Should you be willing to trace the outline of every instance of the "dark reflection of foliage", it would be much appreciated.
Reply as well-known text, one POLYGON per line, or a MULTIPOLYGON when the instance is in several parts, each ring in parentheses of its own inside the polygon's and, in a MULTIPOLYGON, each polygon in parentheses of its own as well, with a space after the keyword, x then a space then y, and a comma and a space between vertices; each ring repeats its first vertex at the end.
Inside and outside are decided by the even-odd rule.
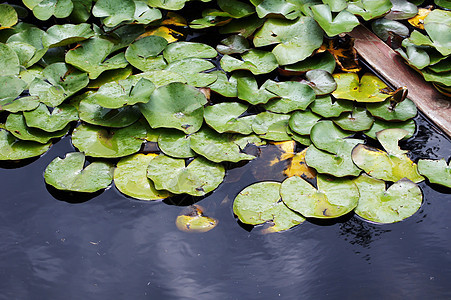
POLYGON ((0 168, 5 169, 14 169, 23 167, 32 163, 40 158, 39 156, 35 157, 21 160, 9 161, 0 161, 0 168))
POLYGON ((313 224, 321 226, 330 226, 341 223, 345 224, 346 223, 353 218, 354 214, 354 212, 352 211, 347 214, 339 217, 327 219, 313 218, 307 218, 307 221, 313 224))
POLYGON ((346 222, 342 223, 339 228, 341 236, 352 245, 358 245, 365 248, 370 248, 371 243, 378 238, 384 233, 392 231, 383 229, 380 225, 373 224, 366 221, 356 216, 351 218, 346 222))
POLYGON ((162 202, 168 205, 179 206, 189 206, 194 204, 202 200, 210 195, 210 193, 200 197, 195 197, 190 195, 184 194, 174 195, 170 197, 163 200, 162 202))
POLYGON ((253 225, 243 223, 237 219, 237 222, 240 227, 245 230, 249 232, 250 232, 256 227, 253 225))
POLYGON ((440 133, 434 126, 429 123, 424 119, 423 115, 419 115, 415 120, 417 123, 417 132, 414 137, 405 141, 400 141, 400 148, 410 151, 408 153, 409 157, 415 160, 422 158, 435 159, 439 159, 445 157, 449 157, 451 154, 451 149, 445 146, 449 141, 445 135, 440 133))
POLYGON ((50 185, 46 184, 46 188, 49 193, 56 199, 62 201, 72 204, 78 204, 86 202, 92 199, 93 198, 98 196, 103 193, 104 190, 101 190, 94 193, 87 193, 79 192, 65 191, 59 190, 50 185))

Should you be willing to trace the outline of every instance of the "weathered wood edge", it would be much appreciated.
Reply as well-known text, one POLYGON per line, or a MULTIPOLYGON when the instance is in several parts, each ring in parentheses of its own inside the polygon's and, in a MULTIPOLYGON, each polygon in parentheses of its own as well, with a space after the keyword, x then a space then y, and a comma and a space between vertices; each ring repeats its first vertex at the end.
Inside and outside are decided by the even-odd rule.
POLYGON ((427 117, 440 128, 451 138, 451 100, 437 91, 431 83, 425 81, 421 75, 406 64, 403 58, 368 29, 361 24, 353 30, 349 35, 355 39, 355 48, 360 56, 376 69, 377 72, 389 82, 396 87, 406 86, 408 89, 408 96, 427 117))

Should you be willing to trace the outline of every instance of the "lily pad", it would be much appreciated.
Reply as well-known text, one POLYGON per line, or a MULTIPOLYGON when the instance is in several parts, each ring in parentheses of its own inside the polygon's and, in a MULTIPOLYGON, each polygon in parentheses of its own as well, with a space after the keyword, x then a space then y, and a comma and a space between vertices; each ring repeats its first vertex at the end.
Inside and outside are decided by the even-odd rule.
POLYGON ((0 30, 8 28, 10 28, 15 25, 18 21, 18 15, 15 9, 11 6, 7 4, 0 4, 0 30))
POLYGON ((305 218, 297 213, 289 209, 280 199, 280 188, 281 184, 277 182, 267 181, 252 184, 241 191, 234 200, 233 207, 233 211, 240 221, 246 224, 256 225, 271 222, 274 224, 271 232, 286 230, 303 222, 305 218))
POLYGON ((138 122, 137 122, 127 127, 118 129, 105 128, 93 125, 83 124, 74 129, 72 136, 72 142, 75 147, 89 156, 110 158, 121 157, 133 154, 139 151, 143 142, 146 137, 146 130, 144 126, 138 122))
POLYGON ((153 8, 149 7, 145 1, 142 1, 134 0, 135 4, 134 21, 134 23, 141 24, 148 24, 155 21, 159 20, 162 18, 162 14, 160 10, 156 8, 153 8))
POLYGON ((362 172, 353 162, 351 155, 353 148, 358 144, 363 143, 363 140, 355 139, 344 139, 337 151, 335 155, 322 150, 320 150, 313 145, 308 147, 305 159, 308 166, 314 168, 319 173, 329 174, 338 177, 353 176, 357 176, 362 172))
POLYGON ((15 114, 10 114, 7 119, 5 124, 5 128, 11 133, 19 139, 24 140, 37 142, 42 144, 46 144, 52 139, 61 137, 68 133, 69 128, 68 124, 64 129, 53 132, 47 132, 43 130, 27 126, 24 116, 20 112, 15 114))
POLYGON ((232 20, 225 25, 219 28, 219 32, 222 34, 230 34, 232 33, 239 34, 246 38, 250 37, 255 31, 263 25, 265 19, 261 19, 255 14, 248 17, 232 20))
POLYGON ((357 166, 362 169, 368 174, 375 178, 395 182, 405 177, 416 183, 425 180, 418 172, 417 165, 410 160, 406 155, 405 152, 398 147, 397 142, 403 138, 408 132, 401 129, 386 129, 377 133, 377 137, 387 152, 382 151, 378 149, 361 144, 356 146, 352 152, 352 159, 357 166))
POLYGON ((213 73, 203 73, 216 67, 209 61, 203 59, 195 58, 185 58, 187 59, 178 60, 171 63, 164 69, 171 72, 178 73, 187 79, 188 84, 197 87, 204 87, 216 81, 217 75, 213 73))
POLYGON ((34 96, 38 96, 41 102, 49 106, 54 107, 60 105, 63 101, 82 89, 87 86, 89 80, 87 74, 72 68, 64 63, 55 63, 46 67, 42 72, 44 79, 36 78, 30 83, 30 94, 34 96))
POLYGON ((199 205, 191 205, 183 210, 183 211, 176 219, 176 225, 178 229, 185 232, 194 233, 202 233, 207 232, 214 228, 218 224, 218 220, 204 215, 203 210, 199 205))
POLYGON ((345 140, 344 139, 352 134, 341 129, 337 126, 330 120, 324 120, 315 124, 312 128, 310 132, 310 136, 313 143, 318 149, 324 150, 331 153, 336 154, 342 146, 342 144, 345 140))
POLYGON ((332 94, 335 98, 340 99, 344 99, 351 100, 359 102, 382 102, 391 95, 381 92, 389 87, 384 83, 377 77, 368 73, 363 75, 363 77, 359 80, 358 74, 352 73, 338 73, 336 74, 332 74, 337 84, 337 88, 332 94))
POLYGON ((42 21, 47 21, 50 17, 54 16, 57 18, 64 18, 68 17, 71 13, 73 9, 73 5, 72 0, 23 0, 24 5, 28 7, 29 9, 33 11, 34 16, 38 19, 42 21))
POLYGON ((305 75, 308 81, 307 85, 310 85, 317 95, 324 95, 329 94, 336 90, 337 84, 332 76, 328 71, 319 69, 307 71, 305 75))
POLYGON ((248 40, 244 37, 240 35, 232 35, 221 41, 221 44, 217 45, 216 48, 217 51, 222 54, 241 54, 249 50, 249 44, 248 40))
POLYGON ((110 54, 115 44, 105 39, 97 38, 91 38, 91 39, 81 42, 79 47, 69 50, 64 58, 66 62, 80 69, 89 73, 89 79, 95 79, 103 72, 107 70, 118 69, 126 67, 128 63, 123 52, 117 54, 110 58, 107 58, 110 54))
POLYGON ((393 106, 389 98, 386 101, 378 103, 371 103, 366 105, 367 110, 375 117, 387 121, 405 121, 414 118, 417 114, 417 109, 415 104, 410 99, 406 99, 401 102, 396 104, 396 106, 393 106))
POLYGON ((117 167, 114 171, 114 183, 117 189, 124 194, 131 197, 142 200, 157 200, 169 197, 171 194, 166 191, 160 191, 155 189, 154 185, 147 177, 147 168, 151 160, 158 156, 155 154, 143 154, 139 153, 128 157, 123 158, 118 162, 117 167))
POLYGON ((366 21, 379 17, 389 12, 392 7, 392 4, 390 0, 359 0, 357 1, 353 1, 347 5, 347 11, 360 16, 366 21))
POLYGON ((359 189, 360 195, 359 202, 355 210, 356 214, 367 220, 379 223, 391 223, 398 222, 413 215, 420 208, 422 201, 422 194, 420 188, 410 180, 404 179, 398 181, 386 189, 384 181, 373 178, 365 174, 353 180, 359 189))
POLYGON ((133 75, 133 77, 138 78, 145 78, 151 81, 155 84, 156 87, 160 87, 174 82, 184 83, 188 83, 187 82, 186 78, 182 75, 178 73, 172 72, 165 70, 158 70, 156 71, 151 71, 133 75))
POLYGON ((134 77, 116 82, 112 82, 102 85, 96 93, 89 96, 90 99, 95 103, 105 108, 116 109, 128 105, 133 105, 139 103, 144 103, 148 102, 152 93, 155 89, 155 85, 150 80, 143 78, 136 80, 134 77))
POLYGON ((418 169, 420 174, 426 177, 432 183, 438 184, 446 187, 451 188, 451 168, 449 162, 448 165, 444 159, 438 160, 420 159, 418 162, 418 169))
POLYGON ((249 116, 239 117, 248 109, 248 105, 240 103, 234 102, 224 102, 211 106, 207 106, 204 111, 204 118, 207 124, 219 133, 230 132, 238 133, 247 135, 253 132, 252 127, 252 123, 255 116, 251 115, 249 116))
POLYGON ((253 40, 255 47, 261 47, 274 44, 278 44, 272 51, 279 65, 286 65, 296 63, 305 59, 311 55, 313 51, 319 48, 323 41, 323 32, 313 18, 309 17, 300 17, 296 20, 272 19, 268 19, 260 30, 255 35, 253 40))
POLYGON ((350 12, 346 10, 340 12, 334 17, 330 8, 327 4, 320 4, 318 5, 314 5, 310 7, 314 18, 329 37, 332 37, 342 33, 350 32, 355 27, 360 24, 356 16, 350 12))
POLYGON ((386 42, 388 41, 388 39, 394 35, 396 35, 404 38, 409 36, 410 32, 407 26, 397 21, 383 18, 374 21, 371 25, 373 32, 380 38, 386 42))
POLYGON ((270 92, 263 86, 259 88, 258 84, 255 78, 250 72, 240 71, 233 74, 231 78, 235 79, 237 83, 237 88, 238 98, 246 101, 253 105, 266 103, 272 98, 278 97, 276 95, 270 92))
POLYGON ((357 206, 359 198, 359 192, 356 185, 350 180, 345 178, 336 178, 323 175, 317 175, 317 182, 318 190, 302 178, 297 176, 290 177, 284 180, 281 186, 280 192, 284 203, 291 209, 300 213, 305 217, 321 218, 323 219, 339 217, 348 213, 357 206))
POLYGON ((188 0, 146 0, 146 2, 149 6, 154 7, 156 7, 168 10, 179 10, 183 8, 186 2, 190 1, 188 0))
POLYGON ((192 150, 190 145, 191 135, 182 132, 178 130, 172 129, 162 129, 158 138, 158 145, 162 152, 167 155, 176 158, 189 158, 193 157, 197 154, 192 150))
POLYGON ((25 81, 22 80, 16 76, 8 75, 10 76, 0 76, 0 110, 4 108, 2 107, 14 101, 23 92, 27 85, 25 81))
POLYGON ((109 27, 113 27, 118 25, 122 22, 126 21, 130 21, 134 19, 135 9, 135 2, 132 0, 98 0, 94 6, 92 10, 92 14, 96 17, 105 17, 102 21, 105 25, 109 27))
POLYGON ((289 120, 289 125, 292 130, 298 134, 303 135, 309 135, 312 128, 321 118, 321 117, 313 113, 309 110, 305 110, 307 111, 297 111, 292 114, 289 120))
POLYGON ((374 139, 377 139, 376 134, 378 134, 376 133, 385 129, 395 128, 399 128, 407 131, 408 132, 406 136, 402 139, 406 139, 412 137, 416 130, 416 125, 414 120, 410 120, 402 122, 389 122, 377 119, 375 119, 373 124, 371 128, 367 131, 364 132, 366 135, 374 139))
POLYGON ((255 49, 251 49, 246 53, 241 56, 242 60, 237 59, 229 55, 224 55, 221 59, 220 63, 223 70, 229 72, 236 70, 247 70, 251 71, 254 75, 265 74, 269 73, 277 68, 278 64, 274 55, 270 52, 255 49))
POLYGON ((316 54, 301 61, 294 64, 285 66, 284 71, 295 74, 302 74, 308 71, 313 70, 321 69, 331 73, 334 71, 336 64, 334 57, 330 52, 326 51, 325 52, 316 54))
POLYGON ((315 91, 308 85, 300 82, 292 81, 280 82, 276 82, 271 80, 267 80, 263 86, 267 90, 281 98, 275 99, 267 103, 265 107, 268 111, 280 113, 288 113, 292 111, 299 110, 304 110, 314 101, 315 97, 315 91))
POLYGON ((15 51, 6 45, 7 44, 0 43, 0 76, 17 75, 19 74, 20 68, 20 62, 18 57, 15 51))
POLYGON ((85 154, 78 152, 71 152, 73 153, 68 153, 64 159, 57 157, 46 167, 44 174, 45 182, 50 185, 60 190, 91 193, 104 189, 110 185, 113 179, 113 173, 114 167, 111 163, 105 162, 93 162, 86 167, 85 166, 85 154))
POLYGON ((33 157, 38 156, 45 153, 49 149, 52 144, 51 143, 43 144, 35 142, 29 141, 25 141, 18 139, 10 133, 8 131, 0 129, 0 160, 19 160, 33 157))
POLYGON ((406 0, 390 0, 393 5, 390 11, 385 17, 385 18, 393 20, 401 20, 408 19, 413 17, 418 13, 418 9, 416 5, 406 0))
POLYGON ((57 131, 62 130, 67 126, 69 122, 76 121, 78 120, 78 113, 77 109, 73 106, 69 104, 61 104, 60 106, 56 107, 50 112, 48 108, 45 104, 41 103, 35 110, 29 111, 23 113, 27 126, 41 129, 48 132, 53 132, 57 131))
POLYGON ((131 44, 127 49, 125 53, 125 57, 129 63, 140 70, 145 72, 150 71, 163 69, 166 67, 166 63, 163 58, 163 56, 159 55, 161 53, 168 43, 165 39, 159 36, 147 36, 136 41, 131 44))
POLYGON ((260 19, 261 18, 285 18, 291 20, 296 19, 301 13, 299 8, 299 4, 292 2, 284 0, 263 0, 259 1, 253 1, 256 6, 256 11, 260 19))
POLYGON ((232 76, 229 79, 226 74, 222 71, 217 70, 217 71, 210 72, 217 76, 217 80, 208 86, 211 90, 223 96, 228 97, 237 97, 238 92, 237 89, 237 82, 236 77, 232 76))
POLYGON ((202 43, 198 43, 181 41, 182 42, 171 43, 164 49, 163 54, 165 60, 169 63, 187 58, 200 58, 202 59, 213 58, 217 56, 216 50, 210 46, 202 43))
POLYGON ((65 46, 85 40, 93 36, 95 32, 91 29, 91 25, 86 23, 76 25, 72 24, 55 25, 50 27, 44 34, 42 38, 42 43, 45 48, 51 48, 56 47, 65 46))
POLYGON ((252 125, 253 131, 257 134, 262 138, 269 140, 278 141, 286 141, 291 139, 287 132, 288 124, 289 118, 290 120, 290 115, 273 113, 269 112, 262 112, 255 117, 252 125))
POLYGON ((96 79, 95 80, 91 80, 88 85, 87 88, 93 89, 97 89, 101 87, 103 85, 110 82, 123 80, 126 79, 131 76, 133 72, 133 68, 130 65, 122 69, 105 71, 96 79))
POLYGON ((140 110, 152 128, 175 128, 186 133, 193 133, 199 130, 203 122, 203 107, 207 102, 206 98, 201 92, 194 88, 181 83, 171 83, 167 85, 157 88, 151 95, 149 102, 143 104, 139 104, 140 110))
POLYGON ((185 193, 195 196, 202 196, 216 189, 223 180, 225 173, 224 167, 220 164, 213 163, 202 157, 195 158, 188 166, 185 166, 185 160, 172 158, 164 155, 160 155, 150 161, 147 171, 147 175, 154 183, 157 189, 167 190, 172 193, 179 194, 185 193))
POLYGON ((373 124, 374 120, 365 108, 361 107, 354 107, 353 111, 344 113, 338 117, 333 119, 334 123, 344 130, 357 132, 362 131, 369 130, 373 124))
POLYGON ((316 98, 309 106, 313 112, 326 118, 334 117, 338 117, 344 112, 348 112, 352 111, 353 107, 352 103, 346 100, 335 100, 334 102, 330 96, 322 96, 316 98))

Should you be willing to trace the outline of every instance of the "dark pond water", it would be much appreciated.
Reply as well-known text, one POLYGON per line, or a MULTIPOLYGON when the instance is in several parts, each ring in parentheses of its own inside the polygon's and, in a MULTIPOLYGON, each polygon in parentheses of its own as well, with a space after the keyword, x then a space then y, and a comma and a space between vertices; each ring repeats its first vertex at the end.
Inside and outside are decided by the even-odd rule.
MULTIPOLYGON (((263 150, 261 158, 229 171, 225 181, 214 193, 198 202, 209 216, 219 219, 219 225, 208 233, 192 234, 178 231, 175 225, 176 216, 184 209, 170 202, 146 202, 126 198, 113 187, 92 199, 72 199, 70 204, 52 191, 48 191, 43 179, 43 170, 54 157, 73 150, 68 137, 53 146, 42 158, 20 168, 1 168, 0 235, 0 299, 421 299, 451 299, 451 249, 450 226, 451 196, 448 190, 422 183, 424 202, 419 212, 405 221, 389 225, 374 225, 351 215, 332 223, 316 223, 306 222, 286 232, 264 235, 260 234, 258 228, 248 231, 237 223, 232 212, 232 202, 237 193, 255 180, 282 180, 283 163, 269 168, 267 161, 277 154, 275 148, 268 147, 263 150)), ((420 117, 417 117, 419 131, 407 144, 414 158, 451 158, 451 142, 420 117)), ((175 204, 190 202, 188 199, 174 199, 175 204)))

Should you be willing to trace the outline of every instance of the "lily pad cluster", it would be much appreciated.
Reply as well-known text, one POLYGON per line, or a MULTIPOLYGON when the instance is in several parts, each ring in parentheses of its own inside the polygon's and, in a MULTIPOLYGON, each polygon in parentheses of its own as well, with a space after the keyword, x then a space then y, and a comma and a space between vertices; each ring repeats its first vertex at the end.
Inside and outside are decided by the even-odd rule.
MULTIPOLYGON (((362 21, 397 14, 400 1, 287 1, 283 0, 231 1, 87 0, 23 1, 23 6, 0 4, 0 160, 18 160, 40 156, 62 137, 69 135, 76 150, 51 162, 45 170, 44 181, 59 190, 83 193, 100 192, 112 184, 125 195, 139 200, 159 200, 178 194, 203 196, 214 191, 223 181, 227 168, 255 159, 259 151, 246 151, 251 147, 264 147, 266 143, 295 142, 305 150, 293 156, 293 161, 303 162, 303 169, 316 170, 302 173, 310 180, 316 178, 316 185, 298 176, 292 176, 283 182, 261 182, 246 188, 235 200, 234 211, 242 222, 255 225, 271 221, 267 232, 286 230, 312 217, 325 218, 337 217, 352 211, 373 222, 398 222, 414 213, 421 203, 416 183, 424 179, 418 172, 437 182, 429 170, 431 163, 424 161, 422 172, 397 145, 399 140, 413 136, 417 111, 412 101, 400 97, 374 75, 360 73, 352 46, 341 52, 335 47, 343 41, 338 35, 350 31, 362 21), (362 196, 373 185, 376 192, 368 203, 359 208, 362 196), (380 142, 385 151, 369 148, 365 143, 364 136, 380 142), (392 199, 405 192, 406 200, 415 203, 402 210, 404 202, 392 199), (345 51, 351 53, 353 64, 346 64, 343 59, 345 51), (380 188, 384 181, 394 184, 387 190, 380 188), (387 211, 397 209, 399 216, 388 215, 387 211)), ((201 232, 213 228, 217 222, 200 214, 180 216, 181 227, 206 226, 201 232)), ((444 49, 441 41, 432 40, 430 47, 444 49)), ((294 166, 288 174, 301 175, 294 166)), ((449 187, 449 179, 439 183, 449 187)))

